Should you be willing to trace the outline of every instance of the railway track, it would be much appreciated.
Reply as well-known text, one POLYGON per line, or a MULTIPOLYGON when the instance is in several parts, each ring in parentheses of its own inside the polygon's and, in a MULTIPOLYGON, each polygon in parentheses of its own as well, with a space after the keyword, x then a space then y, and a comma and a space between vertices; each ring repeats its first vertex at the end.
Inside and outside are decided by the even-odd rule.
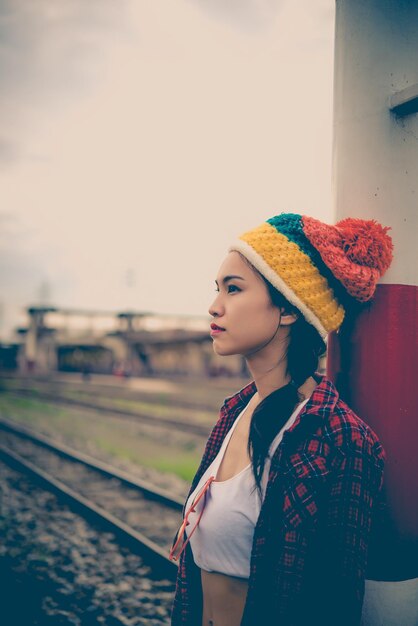
POLYGON ((0 423, 1 438, 0 455, 3 460, 20 471, 30 474, 35 481, 58 494, 61 498, 79 511, 84 517, 91 518, 105 528, 112 531, 120 542, 129 545, 130 549, 141 555, 156 574, 174 581, 177 571, 177 565, 167 559, 172 540, 180 521, 183 502, 167 493, 112 467, 36 433, 29 429, 1 418, 0 423))
POLYGON ((94 410, 118 418, 124 419, 129 418, 144 423, 153 425, 174 427, 184 432, 198 435, 207 438, 210 432, 211 427, 187 421, 161 417, 151 416, 140 412, 105 406, 101 404, 83 400, 78 400, 58 395, 54 393, 35 391, 24 388, 19 388, 7 389, 7 393, 13 396, 20 397, 24 396, 36 399, 48 401, 56 404, 94 410))
POLYGON ((69 378, 15 376, 10 374, 3 374, 2 378, 5 389, 11 390, 15 388, 28 388, 60 395, 70 395, 79 394, 88 400, 90 396, 112 401, 122 400, 132 402, 143 402, 175 408, 180 410, 188 409, 200 411, 217 412, 224 399, 246 384, 246 380, 242 378, 230 379, 222 382, 211 379, 200 381, 189 380, 175 381, 163 379, 137 379, 145 384, 142 389, 129 386, 129 380, 125 381, 127 386, 119 382, 118 384, 92 379, 86 381, 69 378), (147 388, 147 383, 158 382, 172 384, 173 389, 165 389, 147 388))

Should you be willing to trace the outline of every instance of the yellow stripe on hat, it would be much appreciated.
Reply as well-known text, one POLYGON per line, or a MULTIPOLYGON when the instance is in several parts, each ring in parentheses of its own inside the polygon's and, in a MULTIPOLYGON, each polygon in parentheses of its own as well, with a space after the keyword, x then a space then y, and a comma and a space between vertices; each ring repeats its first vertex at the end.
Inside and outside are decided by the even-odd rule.
POLYGON ((242 235, 237 242, 229 249, 239 251, 293 304, 299 309, 309 323, 315 326, 322 336, 339 327, 344 317, 344 308, 338 302, 325 277, 321 275, 308 256, 300 249, 298 245, 279 232, 270 223, 264 223, 258 227, 242 235))

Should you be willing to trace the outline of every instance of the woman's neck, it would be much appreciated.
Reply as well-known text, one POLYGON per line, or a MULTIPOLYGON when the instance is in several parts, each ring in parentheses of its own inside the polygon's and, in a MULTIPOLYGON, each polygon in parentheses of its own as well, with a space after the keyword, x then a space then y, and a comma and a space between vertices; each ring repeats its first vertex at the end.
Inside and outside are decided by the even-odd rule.
POLYGON ((287 372, 287 361, 285 359, 279 362, 271 364, 247 360, 247 366, 256 385, 258 399, 261 401, 274 391, 284 386, 290 382, 290 376, 287 372))
MULTIPOLYGON (((252 363, 247 360, 247 366, 254 381, 257 389, 254 399, 258 403, 265 399, 269 395, 273 392, 289 383, 291 378, 287 370, 287 360, 285 359, 277 363, 270 365, 263 363, 256 364, 252 363)), ((310 375, 297 390, 302 395, 302 399, 309 398, 318 384, 316 380, 310 375)))

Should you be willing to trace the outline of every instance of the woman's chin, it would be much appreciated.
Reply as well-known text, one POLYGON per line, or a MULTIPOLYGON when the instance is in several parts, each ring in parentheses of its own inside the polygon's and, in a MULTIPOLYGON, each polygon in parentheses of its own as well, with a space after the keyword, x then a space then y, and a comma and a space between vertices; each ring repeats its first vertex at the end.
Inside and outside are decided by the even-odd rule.
POLYGON ((237 351, 231 348, 229 348, 225 346, 217 345, 217 341, 213 341, 213 351, 219 356, 228 356, 237 355, 238 353, 237 351))

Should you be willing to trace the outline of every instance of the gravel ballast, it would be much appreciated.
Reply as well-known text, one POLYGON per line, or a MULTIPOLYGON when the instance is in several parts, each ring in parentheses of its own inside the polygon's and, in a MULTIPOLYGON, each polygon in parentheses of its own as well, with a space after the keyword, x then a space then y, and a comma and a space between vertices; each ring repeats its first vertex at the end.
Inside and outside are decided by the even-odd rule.
POLYGON ((0 462, 0 581, 2 592, 1 620, 4 626, 23 624, 27 626, 95 625, 118 626, 157 626, 168 625, 173 592, 173 584, 166 580, 155 580, 150 577, 150 570, 137 555, 118 545, 113 535, 95 528, 58 501, 55 495, 41 489, 24 476, 0 462))

